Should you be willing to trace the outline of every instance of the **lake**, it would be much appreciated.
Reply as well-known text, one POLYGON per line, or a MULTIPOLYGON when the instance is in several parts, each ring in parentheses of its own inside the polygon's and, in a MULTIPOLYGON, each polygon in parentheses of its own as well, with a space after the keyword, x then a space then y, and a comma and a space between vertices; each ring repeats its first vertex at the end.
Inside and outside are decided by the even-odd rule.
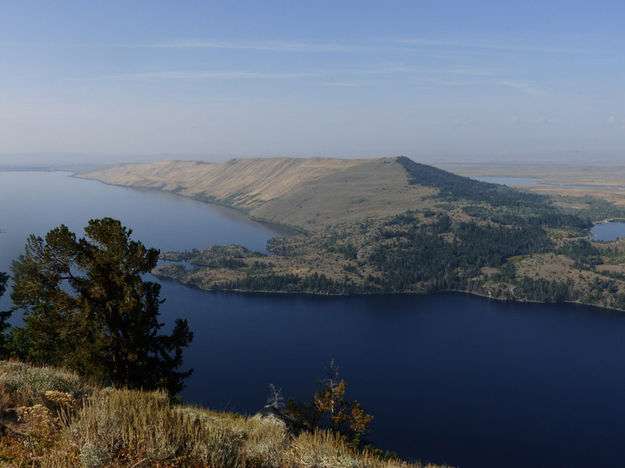
MULTIPOLYGON (((281 387, 285 396, 303 400, 311 399, 317 380, 332 357, 336 360, 348 385, 348 394, 375 416, 372 437, 378 446, 398 451, 402 456, 466 467, 605 467, 623 465, 625 450, 625 315, 583 306, 505 303, 459 294, 333 297, 205 292, 164 281, 162 295, 168 300, 162 307, 164 321, 171 323, 178 315, 188 318, 196 339, 185 352, 185 365, 195 369, 182 396, 188 401, 216 408, 252 413, 264 404, 269 382, 281 387)), ((235 212, 169 194, 116 187, 69 177, 67 173, 0 172, 0 253, 0 271, 4 271, 23 248, 27 233, 43 234, 62 222, 77 231, 92 217, 114 216, 133 228, 137 239, 163 250, 182 249, 234 242, 259 250, 276 232, 267 226, 249 221, 235 212)), ((9 307, 5 296, 0 307, 9 307)))
POLYGON ((540 179, 536 178, 524 177, 497 176, 496 176, 489 176, 485 177, 478 177, 474 179, 479 181, 496 184, 512 186, 518 186, 537 185, 540 179))
POLYGON ((600 223, 594 226, 590 231, 592 235, 591 239, 595 241, 613 241, 625 236, 625 222, 615 221, 607 221, 609 222, 600 223))

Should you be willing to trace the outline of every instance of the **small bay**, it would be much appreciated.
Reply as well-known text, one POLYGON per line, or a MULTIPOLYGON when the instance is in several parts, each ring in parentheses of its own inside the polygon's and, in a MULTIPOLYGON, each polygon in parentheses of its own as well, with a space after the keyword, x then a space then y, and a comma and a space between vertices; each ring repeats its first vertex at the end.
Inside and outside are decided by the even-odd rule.
POLYGON ((600 223, 594 226, 590 231, 592 235, 591 239, 595 241, 611 241, 616 240, 620 238, 625 237, 625 222, 619 221, 607 221, 609 222, 600 223))

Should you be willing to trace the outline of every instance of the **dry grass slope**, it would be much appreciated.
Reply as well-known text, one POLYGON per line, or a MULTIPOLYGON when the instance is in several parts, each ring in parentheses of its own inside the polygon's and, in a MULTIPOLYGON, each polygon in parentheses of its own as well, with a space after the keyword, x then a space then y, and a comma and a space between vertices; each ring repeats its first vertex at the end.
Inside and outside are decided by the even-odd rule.
POLYGON ((74 374, 53 368, 36 368, 17 362, 0 361, 0 465, 12 467, 158 467, 369 467, 373 468, 418 467, 422 465, 380 459, 369 453, 356 453, 335 434, 323 431, 293 435, 278 426, 236 414, 215 412, 201 408, 170 404, 165 393, 132 391, 124 389, 103 388, 85 383, 74 374))
POLYGON ((243 211, 255 218, 310 231, 316 231, 328 225, 358 219, 396 214, 432 203, 426 198, 436 192, 432 189, 409 184, 406 172, 395 158, 365 159, 321 159, 268 158, 264 159, 235 159, 221 164, 189 161, 169 161, 150 164, 125 165, 88 173, 80 176, 116 185, 156 189, 171 192, 205 201, 226 205, 243 211))

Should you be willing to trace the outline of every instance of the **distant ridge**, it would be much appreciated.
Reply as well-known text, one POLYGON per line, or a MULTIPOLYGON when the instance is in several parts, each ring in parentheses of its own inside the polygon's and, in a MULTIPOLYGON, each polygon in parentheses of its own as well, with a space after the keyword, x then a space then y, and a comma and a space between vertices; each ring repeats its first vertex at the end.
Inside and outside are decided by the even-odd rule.
POLYGON ((220 164, 194 161, 168 161, 153 163, 123 165, 83 174, 79 176, 111 184, 167 191, 203 201, 224 205, 243 211, 253 218, 292 227, 306 231, 316 231, 337 223, 399 214, 407 210, 429 209, 436 203, 435 199, 457 198, 494 204, 526 202, 532 203, 541 202, 543 197, 518 191, 499 185, 480 182, 426 165, 417 163, 404 156, 390 158, 367 159, 281 158, 251 159, 234 159, 220 164))
POLYGON ((179 194, 199 200, 228 206, 245 212, 253 218, 280 224, 308 231, 315 231, 336 222, 396 214, 426 203, 437 191, 433 188, 409 183, 409 174, 397 158, 362 159, 286 158, 267 158, 263 159, 235 159, 222 163, 211 163, 192 161, 169 161, 147 164, 129 164, 86 173, 78 176, 111 184, 142 188, 150 188, 179 194))

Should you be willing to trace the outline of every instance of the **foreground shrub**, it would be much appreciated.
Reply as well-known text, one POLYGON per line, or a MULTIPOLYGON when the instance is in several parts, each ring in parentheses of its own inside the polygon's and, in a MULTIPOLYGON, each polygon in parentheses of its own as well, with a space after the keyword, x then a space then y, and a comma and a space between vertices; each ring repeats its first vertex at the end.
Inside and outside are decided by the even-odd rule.
POLYGON ((407 464, 398 460, 383 460, 375 453, 355 450, 343 435, 321 429, 296 435, 286 427, 262 418, 215 412, 202 408, 172 404, 166 391, 147 392, 127 389, 101 388, 90 386, 73 374, 62 370, 32 367, 16 362, 0 362, 0 385, 2 389, 2 416, 0 422, 0 466, 56 468, 61 467, 212 467, 256 468, 267 467, 286 468, 309 467, 366 468, 421 467, 417 464, 407 464))

